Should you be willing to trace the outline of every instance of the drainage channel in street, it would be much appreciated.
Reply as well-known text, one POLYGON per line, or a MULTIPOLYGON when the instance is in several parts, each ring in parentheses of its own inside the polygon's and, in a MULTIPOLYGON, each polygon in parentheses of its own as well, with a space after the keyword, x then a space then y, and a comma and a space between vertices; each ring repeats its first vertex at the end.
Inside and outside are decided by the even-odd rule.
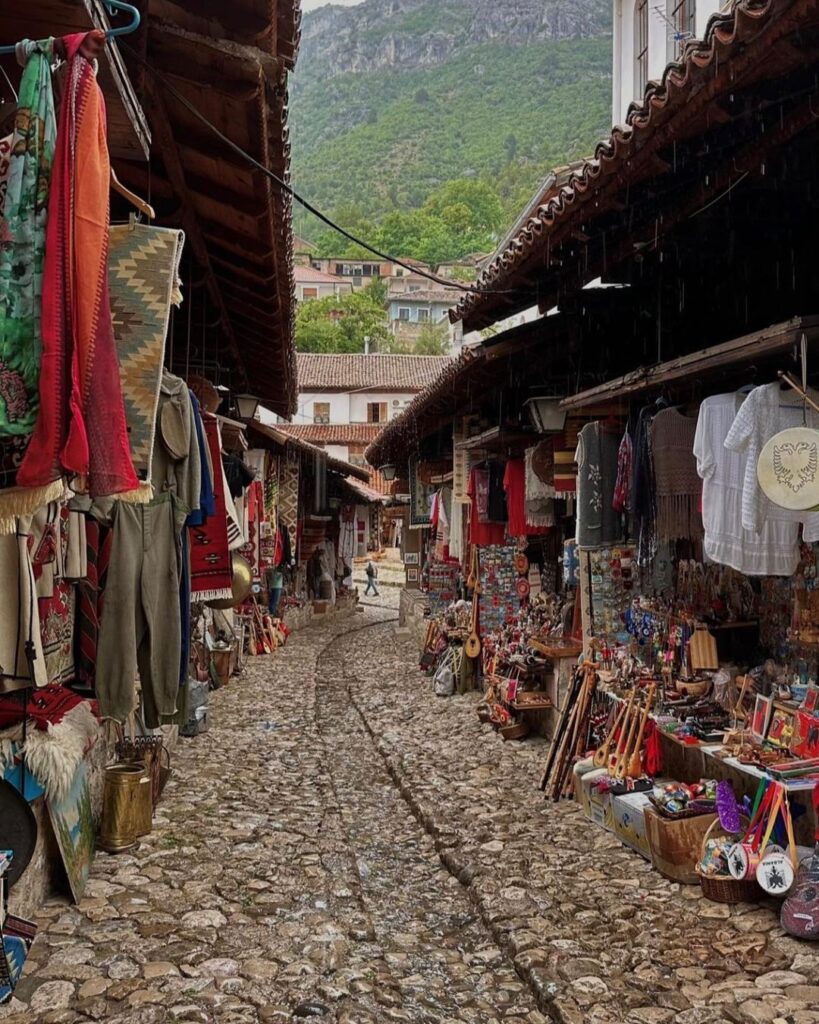
MULTIPOLYGON (((337 638, 319 655, 316 672, 317 698, 316 713, 319 732, 326 747, 336 796, 360 880, 360 898, 370 919, 378 945, 400 992, 402 1018, 415 1024, 489 1024, 504 1020, 523 1020, 538 1010, 532 995, 481 920, 466 891, 443 865, 432 841, 401 794, 348 692, 348 682, 356 677, 356 660, 347 649, 355 637, 360 643, 362 628, 337 638)), ((372 632, 372 659, 389 642, 392 625, 383 621, 362 627, 372 632)))

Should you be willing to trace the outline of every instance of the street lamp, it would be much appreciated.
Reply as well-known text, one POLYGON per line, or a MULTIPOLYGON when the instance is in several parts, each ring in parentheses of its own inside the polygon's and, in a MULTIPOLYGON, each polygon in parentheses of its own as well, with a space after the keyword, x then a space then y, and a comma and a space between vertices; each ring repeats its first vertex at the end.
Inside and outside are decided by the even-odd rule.
POLYGON ((380 467, 380 471, 384 477, 385 481, 390 482, 394 480, 396 476, 396 466, 392 464, 386 464, 380 467))
POLYGON ((560 408, 561 398, 552 396, 539 396, 528 399, 524 404, 528 411, 534 429, 540 433, 550 433, 559 432, 564 429, 568 411, 560 408))
POLYGON ((244 393, 235 396, 235 401, 239 417, 242 419, 251 420, 255 418, 260 402, 258 398, 250 394, 244 393))

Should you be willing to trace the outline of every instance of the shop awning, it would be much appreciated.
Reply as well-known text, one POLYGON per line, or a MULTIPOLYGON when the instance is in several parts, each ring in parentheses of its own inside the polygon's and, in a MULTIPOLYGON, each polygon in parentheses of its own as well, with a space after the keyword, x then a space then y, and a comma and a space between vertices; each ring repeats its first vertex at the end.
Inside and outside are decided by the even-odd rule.
MULTIPOLYGON (((183 284, 194 315, 190 321, 187 308, 175 319, 174 358, 177 371, 183 373, 188 363, 236 391, 249 390, 279 415, 290 416, 296 409, 296 377, 294 348, 291 207, 290 196, 226 145, 137 60, 130 58, 132 72, 145 90, 145 103, 154 137, 149 169, 135 164, 117 165, 123 182, 151 199, 161 224, 185 229, 189 257, 183 265, 183 284)), ((300 31, 298 0, 237 0, 217 5, 190 4, 181 0, 152 0, 138 43, 133 44, 148 64, 220 131, 283 181, 289 178, 289 159, 287 75, 294 65, 300 31)))
POLYGON ((293 450, 312 457, 318 455, 325 457, 328 470, 339 474, 345 478, 353 478, 366 484, 370 478, 369 471, 328 455, 325 450, 286 433, 275 427, 251 420, 248 425, 248 441, 251 448, 258 442, 260 447, 274 446, 280 450, 285 450, 288 446, 293 450))
POLYGON ((389 500, 388 496, 382 494, 353 477, 347 477, 343 482, 344 488, 350 492, 354 498, 365 504, 384 504, 389 500))
MULTIPOLYGON (((110 40, 100 61, 99 80, 105 96, 108 120, 108 142, 112 156, 137 161, 147 161, 151 138, 147 120, 125 67, 121 53, 115 41, 110 40)), ((18 3, 4 2, 0 11, 0 44, 7 45, 25 38, 38 39, 87 31, 96 27, 106 27, 109 23, 102 0, 27 0, 18 3)), ((19 75, 14 55, 0 57, 13 82, 19 75)))
MULTIPOLYGON (((649 82, 642 101, 631 105, 626 124, 616 126, 591 157, 562 180, 549 181, 537 209, 497 251, 478 279, 475 292, 465 297, 450 316, 463 321, 467 330, 479 329, 537 303, 545 311, 598 276, 609 274, 625 261, 656 249, 662 239, 679 225, 702 214, 750 175, 754 183, 764 178, 769 156, 816 123, 818 111, 813 96, 816 62, 815 40, 819 14, 812 0, 738 0, 710 19, 704 39, 688 41, 680 59, 666 67, 660 81, 649 82), (768 84, 787 75, 804 78, 778 93, 768 84)), ((767 189, 775 187, 768 176, 767 189)))
POLYGON ((404 468, 409 457, 417 452, 424 438, 446 426, 450 429, 454 418, 468 406, 479 406, 481 401, 508 389, 539 385, 552 377, 547 367, 561 365, 571 350, 566 321, 560 317, 550 317, 516 327, 487 340, 482 345, 463 349, 458 358, 450 362, 432 383, 416 396, 400 414, 388 422, 365 452, 365 461, 377 468, 390 463, 404 468), (512 369, 511 361, 525 353, 525 367, 512 369))

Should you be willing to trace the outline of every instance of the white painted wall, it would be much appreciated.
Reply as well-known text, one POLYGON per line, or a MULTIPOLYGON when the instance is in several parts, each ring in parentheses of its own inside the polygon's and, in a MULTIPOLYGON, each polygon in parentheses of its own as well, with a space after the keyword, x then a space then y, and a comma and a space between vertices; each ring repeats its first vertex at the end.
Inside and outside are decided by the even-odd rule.
POLYGON ((335 393, 303 392, 299 394, 297 412, 294 416, 292 422, 296 424, 312 424, 314 420, 313 404, 317 402, 325 402, 330 404, 330 423, 350 423, 350 395, 346 393, 335 393))
POLYGON ((338 283, 320 282, 296 282, 295 286, 297 302, 301 302, 305 301, 304 290, 306 289, 311 293, 308 298, 323 298, 347 294, 351 294, 353 290, 352 285, 340 279, 338 283), (318 295, 312 295, 312 290, 317 290, 318 295))
MULTIPOLYGON (((638 0, 613 0, 612 122, 623 125, 631 102, 642 97, 637 87, 636 47, 635 43, 636 15, 638 0)), ((648 79, 660 80, 664 69, 674 55, 673 29, 670 23, 676 0, 649 0, 649 46, 648 79)), ((704 35, 709 18, 723 6, 719 0, 695 0, 695 33, 700 39, 704 35)))
POLYGON ((390 419, 397 415, 415 396, 415 392, 369 392, 335 393, 303 392, 299 394, 298 410, 291 421, 295 424, 312 424, 314 420, 314 404, 324 402, 330 405, 330 424, 368 423, 367 404, 386 402, 390 419))
POLYGON ((368 423, 367 408, 368 403, 387 403, 388 409, 388 418, 392 419, 403 409, 405 405, 415 397, 413 392, 400 393, 394 392, 361 392, 350 395, 350 423, 368 423), (393 404, 397 401, 398 405, 393 404))
POLYGON ((704 37, 709 18, 723 7, 728 5, 725 3, 720 4, 719 0, 698 0, 696 11, 696 33, 699 39, 704 37))
POLYGON ((340 459, 344 461, 349 461, 349 447, 344 445, 327 444, 329 445, 322 446, 329 456, 340 459))

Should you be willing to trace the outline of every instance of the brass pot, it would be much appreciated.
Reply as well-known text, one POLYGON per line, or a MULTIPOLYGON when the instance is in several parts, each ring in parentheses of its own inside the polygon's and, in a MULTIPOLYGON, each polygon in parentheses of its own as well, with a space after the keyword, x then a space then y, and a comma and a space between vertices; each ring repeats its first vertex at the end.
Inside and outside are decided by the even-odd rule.
POLYGON ((207 603, 209 607, 219 610, 228 610, 244 601, 251 591, 252 583, 252 572, 251 567, 245 558, 235 552, 232 556, 232 597, 209 601, 207 603))
POLYGON ((147 793, 150 800, 150 784, 144 763, 120 763, 105 768, 100 847, 110 853, 128 852, 137 846, 138 827, 145 822, 138 820, 140 797, 140 788, 147 793))

